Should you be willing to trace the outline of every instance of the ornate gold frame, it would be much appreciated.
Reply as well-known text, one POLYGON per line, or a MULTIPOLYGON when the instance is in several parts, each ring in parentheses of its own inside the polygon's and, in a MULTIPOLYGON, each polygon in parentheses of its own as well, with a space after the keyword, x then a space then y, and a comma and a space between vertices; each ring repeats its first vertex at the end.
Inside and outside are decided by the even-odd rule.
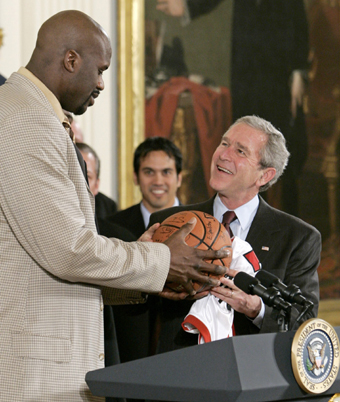
POLYGON ((144 0, 118 0, 118 80, 119 90, 118 101, 119 105, 118 116, 119 121, 118 124, 118 161, 119 201, 120 208, 123 209, 139 201, 140 197, 139 189, 133 185, 133 151, 144 138, 144 27, 144 0))
POLYGON ((3 45, 3 36, 4 38, 3 30, 4 29, 0 28, 0 49, 3 45))

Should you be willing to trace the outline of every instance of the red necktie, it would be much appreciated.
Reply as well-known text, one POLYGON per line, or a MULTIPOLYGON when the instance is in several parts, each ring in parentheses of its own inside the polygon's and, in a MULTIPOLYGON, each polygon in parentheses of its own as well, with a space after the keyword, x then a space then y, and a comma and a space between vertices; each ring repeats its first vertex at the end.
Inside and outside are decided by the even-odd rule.
POLYGON ((230 223, 235 220, 237 219, 237 217, 234 211, 228 211, 223 214, 223 218, 222 223, 225 227, 229 234, 232 239, 233 235, 233 234, 230 227, 230 223))

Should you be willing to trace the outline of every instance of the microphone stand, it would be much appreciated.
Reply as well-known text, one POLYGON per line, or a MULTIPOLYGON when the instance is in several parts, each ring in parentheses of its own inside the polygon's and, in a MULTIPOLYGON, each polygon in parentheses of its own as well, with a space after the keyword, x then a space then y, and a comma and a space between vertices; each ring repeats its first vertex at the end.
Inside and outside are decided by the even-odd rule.
MULTIPOLYGON (((271 315, 272 319, 276 320, 278 327, 278 332, 287 332, 289 329, 289 324, 290 322, 292 305, 288 302, 284 301, 281 303, 266 303, 269 305, 273 308, 271 315)), ((275 288, 271 287, 267 289, 267 291, 274 294, 274 290, 279 295, 280 295, 279 291, 275 288)))
POLYGON ((303 306, 300 313, 296 319, 297 322, 301 322, 300 321, 304 315, 312 309, 314 305, 314 303, 308 300, 307 299, 303 306))
MULTIPOLYGON (((282 310, 276 310, 274 307, 273 314, 275 310, 276 316, 276 318, 278 326, 278 332, 287 332, 288 330, 289 317, 287 317, 287 313, 285 310, 281 309, 282 310)), ((288 315, 290 315, 289 313, 288 315)))
MULTIPOLYGON (((291 308, 286 309, 280 308, 277 306, 273 305, 273 310, 271 314, 271 316, 277 323, 279 332, 287 332, 289 329, 289 325, 291 317, 291 308)), ((310 301, 306 301, 301 310, 300 312, 299 309, 295 308, 295 310, 299 312, 299 313, 298 317, 293 321, 299 323, 301 323, 300 322, 304 315, 312 309, 314 304, 310 301)))

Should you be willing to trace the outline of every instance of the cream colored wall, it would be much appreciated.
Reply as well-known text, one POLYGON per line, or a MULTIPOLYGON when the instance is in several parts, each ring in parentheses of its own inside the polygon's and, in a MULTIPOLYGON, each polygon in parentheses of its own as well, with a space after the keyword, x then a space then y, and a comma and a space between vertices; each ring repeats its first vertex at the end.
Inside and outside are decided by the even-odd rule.
MULTIPOLYGON (((116 30, 115 5, 117 1, 107 0, 0 0, 0 26, 4 31, 4 44, 0 51, 0 72, 7 77, 21 66, 25 66, 29 60, 35 45, 37 33, 42 23, 51 16, 60 11, 68 9, 75 9, 85 12, 101 24, 111 38, 112 44, 116 44, 115 34, 116 30)), ((116 148, 116 59, 114 50, 111 67, 104 75, 105 89, 96 102, 84 115, 76 118, 79 122, 84 132, 84 140, 96 150, 102 162, 101 181, 100 191, 112 197, 117 199, 116 148)))

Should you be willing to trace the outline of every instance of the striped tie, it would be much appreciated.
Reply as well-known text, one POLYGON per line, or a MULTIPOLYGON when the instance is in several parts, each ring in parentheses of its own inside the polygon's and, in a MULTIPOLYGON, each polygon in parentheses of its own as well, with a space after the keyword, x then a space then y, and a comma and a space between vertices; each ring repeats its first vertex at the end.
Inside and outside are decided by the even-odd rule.
POLYGON ((235 220, 237 219, 237 217, 234 211, 228 211, 223 214, 223 218, 222 223, 225 227, 228 232, 230 237, 232 238, 233 236, 233 234, 230 227, 230 223, 235 220))

